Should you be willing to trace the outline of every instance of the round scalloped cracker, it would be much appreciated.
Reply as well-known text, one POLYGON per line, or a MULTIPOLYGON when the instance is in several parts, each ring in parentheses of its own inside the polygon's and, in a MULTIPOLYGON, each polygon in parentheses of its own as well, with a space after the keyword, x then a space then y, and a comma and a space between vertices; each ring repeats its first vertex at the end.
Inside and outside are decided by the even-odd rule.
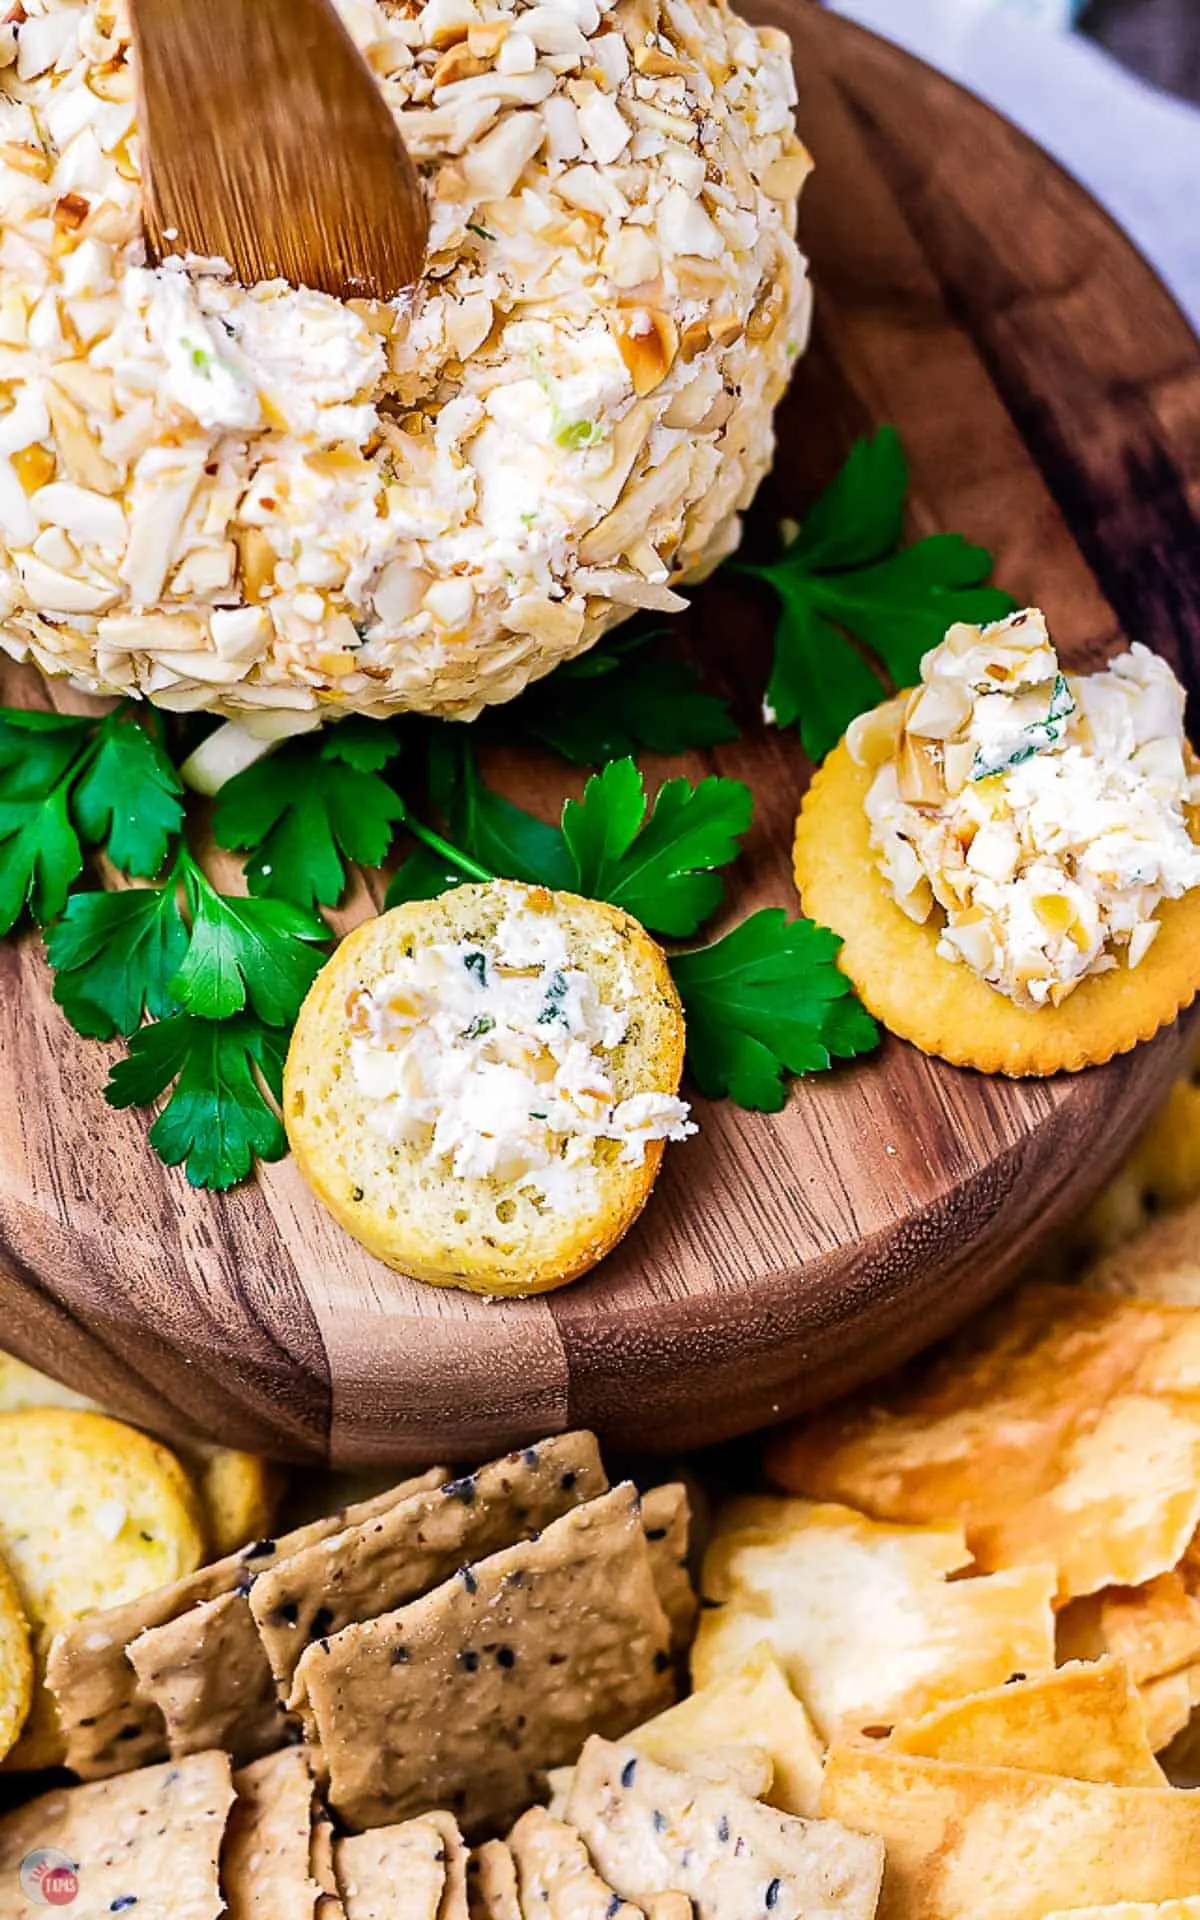
POLYGON ((0 1759, 13 1748, 30 1711, 33 1694, 34 1667, 29 1626, 13 1579, 5 1562, 0 1558, 0 1759))
POLYGON ((1200 990, 1200 889, 1160 906, 1160 934, 1139 966, 1088 977, 1057 1010, 1019 1008, 963 964, 947 960, 936 952, 941 930, 936 918, 919 925, 905 916, 881 876, 871 849, 865 803, 874 769, 857 766, 844 741, 826 758, 804 799, 796 830, 793 870, 805 913, 842 938, 839 962, 866 1008, 896 1035, 959 1066, 1016 1077, 1041 1076, 1098 1065, 1148 1039, 1185 1009, 1200 990))

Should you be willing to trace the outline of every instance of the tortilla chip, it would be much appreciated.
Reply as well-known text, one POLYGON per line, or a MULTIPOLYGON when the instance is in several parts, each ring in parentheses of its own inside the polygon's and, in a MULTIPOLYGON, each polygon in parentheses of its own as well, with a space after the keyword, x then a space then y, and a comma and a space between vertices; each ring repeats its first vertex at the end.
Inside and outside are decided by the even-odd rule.
POLYGON ((1200 1663, 1145 1682, 1138 1689, 1149 1741, 1155 1752, 1163 1752, 1188 1726, 1196 1707, 1200 1705, 1200 1663))
POLYGON ((1120 1902, 1112 1905, 1063 1910, 1044 1916, 1042 1920, 1200 1920, 1200 1895, 1158 1903, 1120 1902))
POLYGON ((842 938, 839 962, 865 1006, 894 1034, 954 1064, 1017 1077, 1038 1076, 1100 1064, 1152 1037, 1190 1004, 1200 989, 1200 888, 1157 909, 1160 930, 1142 964, 1131 970, 1121 959, 1115 970, 1087 977, 1059 1008, 1021 1009, 963 964, 944 959, 936 950, 943 931, 939 913, 918 925, 902 911, 880 873, 871 848, 865 802, 875 771, 856 764, 844 742, 832 751, 812 780, 795 828, 794 871, 805 914, 842 938))
POLYGON ((1179 1567, 1135 1588, 1113 1587, 1070 1603, 1058 1616, 1056 1626, 1059 1661, 1073 1658, 1092 1659, 1108 1652, 1122 1661, 1135 1682, 1146 1682, 1200 1661, 1200 1603, 1186 1557, 1179 1567))
POLYGON ((582 1837, 598 1871, 622 1898, 644 1906, 654 1895, 678 1890, 693 1899, 697 1920, 730 1920, 730 1916, 773 1916, 773 1920, 834 1920, 872 1920, 879 1892, 883 1852, 877 1840, 824 1820, 808 1820, 767 1808, 725 1787, 700 1783, 691 1776, 663 1768, 630 1747, 590 1737, 578 1763, 567 1816, 582 1837))
POLYGON ((846 1507, 780 1499, 763 1499, 731 1508, 732 1522, 751 1511, 760 1523, 742 1527, 721 1520, 704 1562, 703 1587, 706 1602, 691 1659, 695 1684, 708 1687, 766 1639, 826 1742, 852 1730, 888 1728, 945 1700, 1053 1666, 1053 1569, 1024 1568, 989 1576, 949 1579, 971 1565, 961 1527, 907 1528, 878 1523, 846 1507))
POLYGON ((1200 1520, 1200 1317, 1182 1308, 1102 1297, 1074 1287, 1034 1285, 1005 1302, 940 1354, 871 1394, 816 1416, 769 1442, 765 1463, 772 1479, 796 1492, 847 1501, 882 1519, 912 1523, 961 1520, 974 1556, 985 1571, 1051 1560, 1063 1600, 1113 1585, 1138 1586, 1177 1565, 1200 1520))
POLYGON ((670 1483, 649 1489, 642 1497, 642 1523, 650 1554, 651 1570, 659 1597, 671 1627, 671 1649, 676 1655, 685 1652, 690 1644, 698 1611, 698 1602, 688 1570, 690 1507, 687 1489, 682 1483, 670 1483))
POLYGON ((133 1772, 113 1780, 47 1793, 0 1820, 0 1875, 5 1920, 43 1920, 47 1901, 26 1897, 17 1878, 22 1861, 36 1849, 55 1849, 75 1863, 79 1881, 79 1915, 88 1917, 135 1911, 139 1920, 217 1920, 225 1908, 218 1882, 218 1856, 234 1793, 227 1755, 212 1752, 183 1762, 133 1772))
POLYGON ((1122 1786, 1163 1786, 1164 1776, 1153 1756, 1138 1695, 1124 1667, 1117 1660, 1105 1659, 1094 1663, 1066 1665, 1051 1673, 954 1700, 892 1731, 888 1749, 909 1755, 973 1766, 1000 1766, 1122 1786))
POLYGON ((335 1868, 347 1920, 438 1920, 446 1883, 445 1844, 437 1823, 425 1817, 335 1842, 335 1868))
POLYGON ((220 1877, 230 1920, 312 1920, 320 1890, 310 1870, 314 1784, 303 1751, 292 1748, 268 1756, 234 1775, 235 1800, 229 1816, 221 1858, 220 1877))
POLYGON ((422 1599, 307 1648, 296 1674, 306 1689, 329 1774, 331 1804, 348 1826, 361 1827, 405 1816, 432 1803, 452 1806, 467 1833, 511 1819, 533 1800, 540 1771, 572 1760, 590 1728, 619 1733, 668 1703, 673 1696, 668 1624, 655 1592, 634 1488, 627 1484, 562 1516, 540 1535, 478 1561, 422 1599))
POLYGON ((594 1869, 583 1841, 573 1827, 549 1815, 544 1809, 532 1807, 519 1819, 509 1835, 508 1844, 517 1867, 520 1905, 523 1920, 644 1920, 638 1909, 621 1900, 594 1869))
POLYGON ((464 1478, 418 1492, 389 1509, 280 1559, 257 1578, 248 1601, 283 1700, 290 1703, 296 1668, 311 1640, 331 1637, 346 1626, 390 1612, 440 1584, 465 1562, 478 1559, 548 1525, 554 1518, 605 1490, 608 1484, 593 1435, 572 1432, 489 1463, 464 1478))
POLYGON ((516 1866, 511 1850, 502 1840, 489 1840, 470 1854, 467 1870, 468 1903, 471 1920, 522 1920, 519 1898, 516 1866))
POLYGON ((714 1748, 744 1747, 754 1753, 765 1748, 771 1762, 772 1779, 757 1794, 781 1810, 809 1816, 815 1813, 823 1762, 823 1749, 802 1702, 795 1696, 769 1642, 761 1639, 739 1664, 719 1673, 707 1684, 626 1736, 627 1743, 659 1764, 683 1771, 703 1772, 705 1755, 711 1757, 714 1748))
MULTIPOLYGON (((1138 1237, 1116 1248, 1086 1270, 1082 1282, 1090 1291, 1190 1307, 1200 1306, 1200 1200, 1155 1220, 1138 1237)), ((1200 1102, 1200 1092, 1189 1090, 1200 1102)))
POLYGON ((1200 1887, 1200 1798, 1170 1788, 1118 1787, 996 1767, 982 1768, 902 1755, 887 1750, 845 1746, 830 1751, 820 1803, 825 1815, 881 1837, 887 1850, 880 1920, 1039 1920, 1052 1909, 1125 1900, 1163 1901, 1200 1887))
MULTIPOLYGON (((231 1593, 246 1595, 258 1574, 277 1559, 387 1508, 421 1488, 441 1484, 449 1475, 442 1469, 434 1469, 344 1513, 329 1515, 280 1538, 253 1542, 239 1553, 202 1567, 183 1579, 120 1605, 90 1614, 56 1636, 49 1650, 47 1676, 65 1735, 67 1764, 85 1779, 98 1779, 168 1756, 166 1724, 156 1702, 141 1692, 138 1678, 126 1657, 126 1647, 144 1633, 179 1619, 187 1610, 231 1593)), ((252 1653, 249 1639, 241 1642, 247 1661, 254 1660, 259 1685, 266 1664, 243 1597, 243 1621, 259 1650, 252 1653)))

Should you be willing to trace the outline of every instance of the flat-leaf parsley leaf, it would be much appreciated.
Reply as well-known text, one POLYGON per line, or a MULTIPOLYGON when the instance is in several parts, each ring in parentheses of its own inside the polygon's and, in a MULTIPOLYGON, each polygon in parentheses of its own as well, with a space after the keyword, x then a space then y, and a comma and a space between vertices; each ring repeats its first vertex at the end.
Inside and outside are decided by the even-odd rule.
POLYGON ((890 690, 916 682, 923 653, 940 642, 949 626, 961 620, 980 624, 1004 618, 1016 605, 1009 594, 985 584, 993 566, 990 554, 955 534, 936 534, 897 551, 908 489, 908 467, 896 430, 887 427, 855 446, 840 474, 816 502, 783 552, 769 563, 733 562, 733 569, 769 583, 780 601, 773 667, 764 702, 768 717, 783 726, 799 721, 804 751, 816 761, 831 749, 855 715, 878 703, 890 690))
POLYGON ((711 1098, 729 1095, 741 1106, 772 1112, 782 1109, 786 1099, 785 1074, 818 1071, 829 1067, 832 1057, 852 1057, 878 1044, 877 1026, 852 994, 849 982, 835 964, 840 943, 835 935, 805 918, 788 921, 782 909, 763 909, 707 947, 673 957, 669 963, 686 1012, 688 1070, 702 1093, 711 1098))
POLYGON ((173 1085, 173 1092, 148 1134, 152 1145, 166 1165, 185 1165, 187 1178, 193 1186, 224 1190, 247 1176, 255 1157, 268 1161, 280 1158, 288 1150, 283 1126, 263 1087, 279 1101, 288 1034, 264 1025, 248 1013, 216 1021, 181 1013, 140 1029, 131 1039, 128 1056, 112 1067, 105 1097, 117 1108, 151 1104, 173 1085))

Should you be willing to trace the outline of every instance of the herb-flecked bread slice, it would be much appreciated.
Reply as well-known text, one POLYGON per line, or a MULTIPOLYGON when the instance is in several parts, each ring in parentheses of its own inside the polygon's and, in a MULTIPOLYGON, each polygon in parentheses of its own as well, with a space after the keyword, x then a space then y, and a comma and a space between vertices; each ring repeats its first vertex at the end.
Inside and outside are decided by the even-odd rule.
POLYGON ((468 1834, 501 1826, 534 1801, 540 1772, 574 1758, 589 1730, 624 1731, 670 1701, 673 1692, 668 1624, 654 1588, 635 1490, 628 1483, 556 1520, 540 1535, 477 1562, 411 1605, 308 1647, 299 1667, 328 1771, 330 1804, 349 1827, 365 1827, 397 1820, 432 1805, 450 1806, 468 1834))
POLYGON ((532 1294, 565 1284, 594 1266, 623 1236, 650 1196, 665 1145, 645 1116, 658 1111, 663 1128, 686 1125, 677 1094, 685 1055, 682 1007, 663 952, 636 921, 615 906, 499 881, 400 907, 352 931, 314 982, 296 1025, 285 1071, 283 1113, 296 1164, 316 1194, 346 1229, 384 1262, 416 1278, 494 1295, 532 1294), (611 1031, 562 1065, 552 1048, 568 1044, 567 1020, 584 1020, 584 1001, 597 1034, 611 1021, 611 1031), (456 1083, 420 1058, 420 1036, 440 1022, 433 1059, 462 1054, 456 1083), (513 990, 530 988, 529 1006, 515 1007, 513 990), (529 1163, 544 1150, 552 1157, 540 1170, 529 1163))
POLYGON ((622 1897, 640 1904, 668 1890, 686 1893, 695 1904, 695 1920, 831 1920, 873 1920, 882 1882, 883 1846, 878 1840, 827 1820, 809 1820, 770 1809, 724 1785, 710 1784, 655 1764, 631 1747, 592 1737, 583 1748, 565 1816, 578 1829, 598 1870, 622 1897))

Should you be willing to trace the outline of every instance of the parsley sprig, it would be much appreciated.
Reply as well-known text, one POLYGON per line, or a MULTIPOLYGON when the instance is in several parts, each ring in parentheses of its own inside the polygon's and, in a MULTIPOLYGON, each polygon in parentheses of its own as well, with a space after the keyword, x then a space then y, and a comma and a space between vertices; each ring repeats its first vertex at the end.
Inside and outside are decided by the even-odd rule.
POLYGON ((1016 605, 1009 594, 985 584, 993 567, 990 553, 953 533, 933 535, 901 548, 909 482, 906 456, 895 429, 883 426, 873 438, 859 440, 836 479, 816 501, 781 554, 768 563, 732 562, 731 570, 769 584, 780 604, 773 663, 764 706, 766 718, 784 726, 798 722, 805 753, 819 761, 836 743, 851 720, 897 688, 913 684, 919 676, 921 658, 955 622, 985 623, 1005 617, 1016 605))
MULTIPOLYGON (((341 902, 355 868, 378 868, 406 835, 411 847, 388 887, 389 905, 500 876, 584 893, 620 905, 665 939, 691 943, 724 901, 727 870, 751 825, 752 796, 741 781, 667 779, 650 797, 635 757, 709 748, 737 738, 730 711, 667 644, 661 621, 639 618, 472 728, 410 719, 385 723, 354 719, 284 745, 225 784, 211 813, 216 844, 241 856, 246 893, 220 891, 185 840, 184 794, 160 715, 124 702, 100 719, 0 710, 0 935, 28 915, 44 929, 57 1002, 80 1033, 129 1046, 111 1072, 106 1096, 115 1107, 161 1104, 149 1137, 162 1158, 199 1186, 227 1187, 287 1149, 278 1107, 289 1029, 333 938, 323 912, 341 902), (503 735, 596 771, 554 822, 525 811, 485 781, 474 742, 503 735), (79 883, 95 857, 125 879, 112 888, 79 883)), ((986 582, 991 558, 952 533, 901 545, 909 475, 897 435, 889 428, 862 442, 774 560, 730 562, 730 569, 768 584, 781 606, 765 711, 781 724, 798 723, 806 752, 819 758, 856 714, 917 674, 921 654, 955 621, 1000 619, 1014 603, 986 582)), ((704 1094, 773 1112, 784 1104, 788 1074, 817 1071, 873 1047, 878 1033, 837 967, 835 936, 771 908, 669 960, 687 1015, 689 1073, 704 1094)))

